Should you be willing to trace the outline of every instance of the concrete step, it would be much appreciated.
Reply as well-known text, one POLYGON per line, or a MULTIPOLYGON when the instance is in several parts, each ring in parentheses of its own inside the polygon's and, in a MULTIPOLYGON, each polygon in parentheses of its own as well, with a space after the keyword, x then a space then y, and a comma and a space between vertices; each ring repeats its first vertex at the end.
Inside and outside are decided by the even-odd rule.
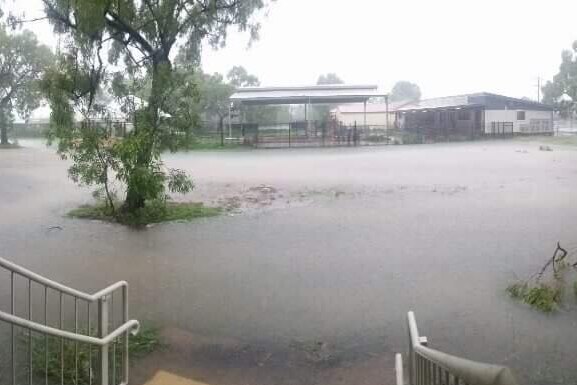
POLYGON ((204 383, 178 376, 168 372, 164 371, 158 371, 152 378, 151 380, 145 383, 145 385, 209 385, 204 383))

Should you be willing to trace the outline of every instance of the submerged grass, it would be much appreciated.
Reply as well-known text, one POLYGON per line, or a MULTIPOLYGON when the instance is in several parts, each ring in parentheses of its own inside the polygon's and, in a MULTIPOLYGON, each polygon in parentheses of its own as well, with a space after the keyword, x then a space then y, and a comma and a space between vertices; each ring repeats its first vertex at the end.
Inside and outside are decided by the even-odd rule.
POLYGON ((197 218, 217 216, 221 214, 222 209, 218 207, 210 207, 206 206, 202 203, 192 202, 185 203, 169 202, 148 202, 144 208, 140 209, 133 213, 126 213, 119 211, 115 212, 108 206, 102 203, 90 205, 84 205, 72 210, 68 213, 68 217, 97 220, 120 223, 131 226, 143 226, 149 224, 177 221, 189 221, 197 218))

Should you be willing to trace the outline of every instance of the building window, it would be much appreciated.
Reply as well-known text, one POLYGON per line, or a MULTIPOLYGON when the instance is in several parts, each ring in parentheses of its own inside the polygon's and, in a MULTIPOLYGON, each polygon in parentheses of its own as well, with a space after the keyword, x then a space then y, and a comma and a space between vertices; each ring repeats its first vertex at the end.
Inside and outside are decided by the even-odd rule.
POLYGON ((517 120, 520 121, 524 121, 526 118, 525 114, 526 115, 525 111, 518 111, 517 114, 517 120))
POLYGON ((458 113, 458 120, 470 120, 470 111, 468 110, 459 110, 458 113))

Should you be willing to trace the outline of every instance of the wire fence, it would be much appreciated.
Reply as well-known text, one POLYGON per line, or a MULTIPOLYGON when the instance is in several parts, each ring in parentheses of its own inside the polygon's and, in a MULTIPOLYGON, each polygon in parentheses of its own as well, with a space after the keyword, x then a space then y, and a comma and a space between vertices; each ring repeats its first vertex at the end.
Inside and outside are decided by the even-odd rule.
POLYGON ((213 124, 203 124, 194 134, 197 141, 204 144, 237 145, 242 145, 260 148, 325 147, 350 146, 360 146, 402 144, 414 141, 411 134, 404 133, 400 130, 389 128, 385 126, 367 125, 324 124, 320 122, 303 122, 279 123, 262 125, 254 124, 235 124, 218 126, 213 124))

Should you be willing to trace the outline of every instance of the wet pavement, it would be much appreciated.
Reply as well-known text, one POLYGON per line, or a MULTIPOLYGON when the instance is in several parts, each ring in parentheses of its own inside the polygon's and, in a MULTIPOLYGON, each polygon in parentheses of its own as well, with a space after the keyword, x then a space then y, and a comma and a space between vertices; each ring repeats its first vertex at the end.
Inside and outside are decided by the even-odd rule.
POLYGON ((577 356, 577 312, 572 304, 552 315, 543 315, 510 300, 504 290, 508 284, 537 270, 552 253, 558 240, 569 249, 577 249, 577 148, 554 146, 551 152, 539 151, 539 142, 487 142, 349 149, 309 149, 178 153, 165 156, 166 164, 189 171, 198 187, 191 195, 175 198, 229 206, 229 214, 185 223, 168 223, 137 231, 113 224, 64 218, 66 211, 91 200, 90 189, 76 187, 66 176, 66 164, 50 150, 29 141, 25 149, 0 151, 0 254, 37 272, 89 292, 121 279, 131 282, 131 316, 162 326, 171 345, 136 371, 136 382, 145 380, 156 363, 209 383, 338 384, 359 377, 358 383, 377 384, 392 373, 392 353, 407 350, 405 312, 415 310, 421 333, 429 337, 430 346, 469 358, 508 365, 528 384, 574 384, 577 379, 574 363, 577 356))

